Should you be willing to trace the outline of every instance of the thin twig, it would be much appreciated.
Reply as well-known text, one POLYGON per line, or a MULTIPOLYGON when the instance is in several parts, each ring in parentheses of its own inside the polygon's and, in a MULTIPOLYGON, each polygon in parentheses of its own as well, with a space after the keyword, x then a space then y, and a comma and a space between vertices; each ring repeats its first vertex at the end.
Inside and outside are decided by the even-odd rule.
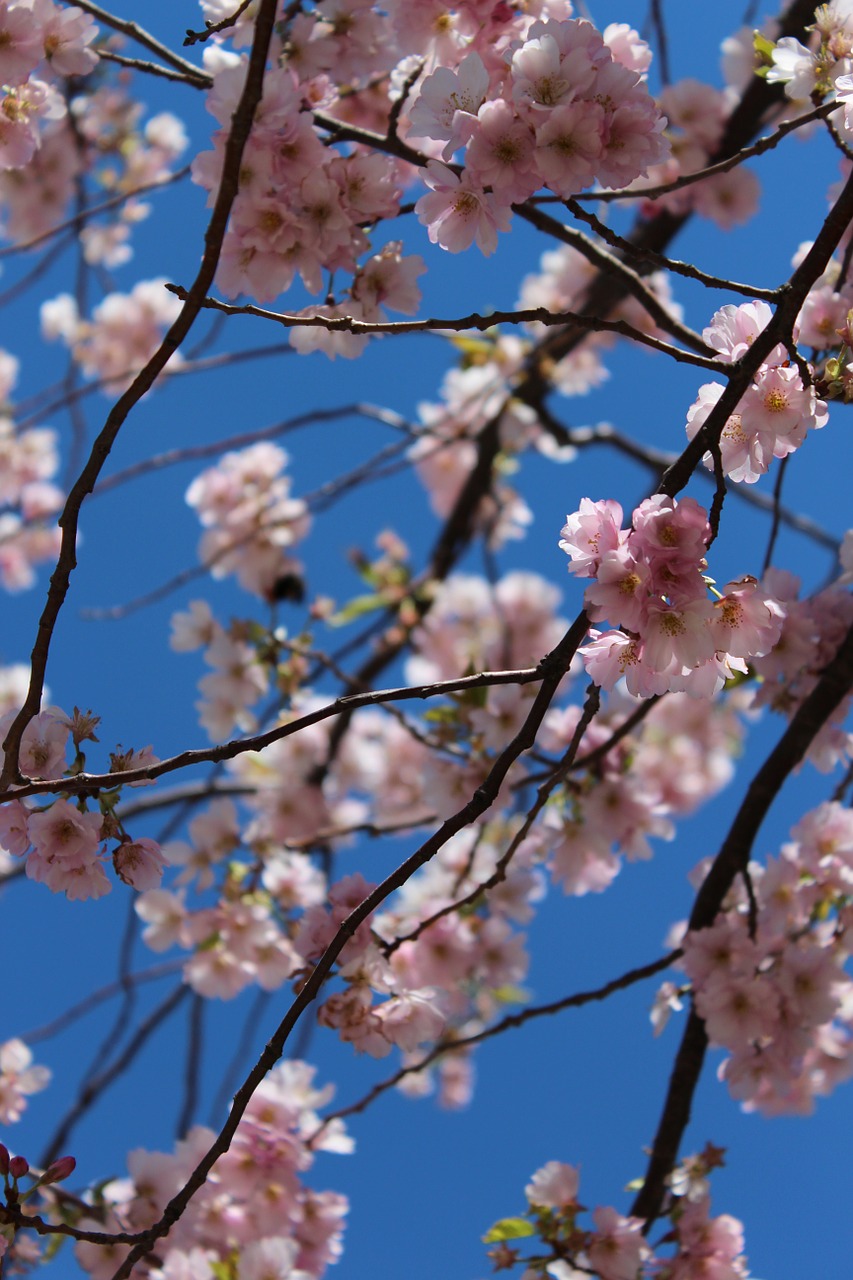
POLYGON ((191 74, 168 67, 161 66, 148 60, 123 55, 111 50, 100 48, 98 52, 101 59, 115 63, 126 68, 149 74, 175 82, 187 84, 196 89, 206 89, 210 86, 196 74, 191 74))
MULTIPOLYGON (((321 328, 329 331, 368 335, 395 335, 434 331, 488 331, 502 324, 525 324, 538 323, 548 327, 576 327, 592 332, 612 332, 646 345, 678 361, 693 364, 725 376, 731 366, 711 357, 684 351, 638 329, 623 320, 609 321, 596 316, 567 311, 555 313, 543 307, 491 312, 484 316, 476 312, 460 317, 388 322, 368 322, 347 315, 331 317, 320 314, 278 313, 252 304, 234 305, 208 296, 201 305, 228 315, 248 315, 273 321, 287 328, 296 327, 321 328)), ((180 285, 170 284, 166 287, 183 301, 188 292, 180 285)), ((710 351, 692 332, 685 330, 694 346, 710 351)))
MULTIPOLYGON (((4 759, 0 787, 20 779, 18 757, 22 734, 41 706, 49 653, 56 624, 70 585, 71 576, 77 564, 76 551, 81 508, 95 484, 128 415, 154 383, 189 332, 200 312, 200 304, 212 285, 231 212, 237 194, 240 167, 262 91, 267 56, 275 18, 275 0, 262 0, 256 24, 255 38, 241 95, 232 120, 226 144, 220 184, 205 237, 205 248, 197 277, 176 321, 172 324, 155 353, 114 405, 69 496, 59 520, 62 535, 59 555, 54 569, 31 655, 31 676, 26 697, 3 742, 4 759)), ((98 16, 110 17, 88 0, 82 7, 98 16)), ((140 31, 133 22, 123 26, 138 39, 140 31)), ((176 58, 177 64, 189 66, 176 58)))
POLYGON ((185 47, 204 42, 216 34, 235 26, 242 14, 246 12, 253 0, 241 0, 241 2, 233 13, 216 23, 206 22, 204 31, 198 33, 188 28, 183 43, 185 47))
POLYGON ((362 1112, 378 1097, 401 1082, 406 1077, 426 1069, 445 1054, 465 1050, 541 1017, 554 1015, 568 1009, 603 1000, 670 967, 681 956, 681 951, 677 949, 649 964, 635 968, 597 988, 574 994, 544 1005, 530 1007, 519 1012, 508 1015, 492 1026, 470 1035, 440 1042, 418 1062, 400 1069, 387 1079, 376 1085, 361 1099, 324 1117, 320 1127, 309 1141, 314 1142, 332 1120, 345 1118, 362 1112))
POLYGON ((209 88, 212 83, 212 77, 202 69, 185 59, 158 40, 135 22, 115 16, 91 0, 75 0, 75 6, 90 14, 106 25, 126 35, 161 58, 164 62, 182 72, 189 78, 193 79, 201 87, 209 88))

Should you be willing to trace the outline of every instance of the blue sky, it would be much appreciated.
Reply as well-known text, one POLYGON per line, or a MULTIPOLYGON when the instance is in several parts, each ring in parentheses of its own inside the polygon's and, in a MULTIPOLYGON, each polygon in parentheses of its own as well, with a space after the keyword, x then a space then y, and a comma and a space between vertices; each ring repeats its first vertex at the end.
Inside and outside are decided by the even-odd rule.
MULTIPOLYGON (((351 1125, 358 1154, 318 1160, 313 1182, 349 1194, 353 1205, 338 1277, 480 1278, 490 1271, 480 1237, 495 1218, 523 1209, 523 1186, 536 1167, 553 1158, 581 1165, 583 1203, 628 1205, 623 1187, 643 1171, 680 1025, 653 1040, 648 1017, 654 982, 599 1005, 538 1022, 479 1051, 475 1102, 459 1115, 389 1094, 351 1125)), ((84 509, 79 567, 59 627, 47 679, 57 704, 91 707, 102 716, 102 746, 152 744, 160 757, 206 740, 193 711, 201 660, 168 649, 168 616, 200 593, 210 598, 219 617, 259 610, 234 584, 192 584, 118 622, 92 621, 83 611, 133 600, 194 565, 199 525, 182 497, 199 464, 181 464, 91 500, 84 509)), ((713 1179, 714 1209, 744 1218, 753 1273, 765 1280, 801 1280, 802 1274, 844 1275, 853 1243, 850 1182, 838 1173, 841 1143, 853 1120, 849 1090, 820 1101, 814 1118, 769 1121, 741 1113, 709 1071, 700 1089, 687 1149, 712 1141, 729 1149, 728 1166, 713 1179)), ((306 410, 368 400, 412 416, 419 401, 432 398, 453 354, 441 338, 419 335, 375 345, 356 363, 286 355, 215 374, 176 379, 133 411, 109 464, 112 473, 154 453, 265 426, 306 410)), ((758 762, 781 730, 778 722, 755 725, 742 773, 713 806, 682 826, 673 845, 658 845, 653 862, 629 865, 605 895, 572 900, 553 889, 538 915, 527 988, 538 1003, 593 985, 660 954, 666 929, 690 910, 689 870, 716 846, 746 787, 750 762, 758 762)), ((39 1027, 112 977, 130 900, 120 886, 104 901, 74 905, 21 881, 4 891, 2 902, 7 977, 2 1039, 39 1027)), ((758 166, 763 186, 761 216, 733 236, 694 219, 672 250, 714 272, 772 287, 785 277, 797 246, 815 233, 839 165, 823 138, 807 144, 791 139, 758 166)), ((171 1148, 180 1100, 184 1025, 176 1015, 107 1094, 69 1144, 87 1181, 122 1173, 128 1148, 171 1148)), ((526 457, 521 482, 537 519, 527 539, 500 554, 501 568, 533 568, 565 588, 564 612, 572 617, 582 597, 556 545, 563 520, 583 496, 617 498, 628 510, 648 491, 647 473, 600 449, 560 468, 526 457)), ((321 521, 304 547, 308 587, 344 598, 359 588, 345 557, 353 545, 369 551, 378 528, 391 523, 416 551, 428 547, 434 532, 413 477, 356 491, 321 521)), ((684 417, 701 377, 641 352, 620 351, 610 381, 595 395, 558 406, 572 425, 607 420, 652 446, 679 450, 684 440, 684 417)), ((424 313, 451 314, 513 305, 520 281, 548 246, 528 228, 518 225, 493 258, 446 255, 409 219, 405 240, 426 262, 424 313)), ((195 273, 206 216, 203 193, 185 182, 153 197, 153 216, 138 229, 135 261, 115 274, 117 289, 156 275, 187 285, 195 273)), ((846 410, 834 409, 828 429, 811 437, 788 469, 784 498, 840 536, 850 522, 846 410)), ((74 1095, 76 1080, 107 1032, 111 1017, 101 1010, 36 1047, 36 1057, 56 1073, 50 1091, 32 1099, 25 1121, 2 1139, 23 1152, 35 1154, 74 1095)), ((383 429, 350 419, 289 435, 295 493, 307 493, 389 440, 383 429)), ((672 0, 665 5, 673 73, 718 81, 719 38, 739 22, 744 5, 726 1, 706 10, 672 0)), ((69 287, 67 257, 10 313, 3 342, 23 362, 19 398, 32 394, 62 368, 61 354, 38 340, 37 302, 69 287)), ((729 499, 724 534, 714 549, 716 578, 761 570, 768 520, 729 499)), ((355 1057, 328 1032, 316 1032, 309 1048, 321 1082, 335 1080, 341 1104, 353 1100, 392 1067, 355 1057)), ((218 1082, 253 996, 207 1011, 202 1119, 207 1122, 218 1082)), ((774 851, 801 812, 825 797, 832 784, 806 768, 772 811, 755 852, 774 851)), ((44 572, 32 591, 4 601, 1 660, 25 661, 48 578, 44 572)), ((152 109, 181 114, 198 149, 212 128, 198 93, 149 81, 138 92, 152 109)), ((825 550, 783 529, 777 558, 815 587, 832 568, 825 550)), ((195 4, 148 0, 143 22, 174 47, 199 16, 195 4)), ((219 350, 279 341, 260 321, 237 317, 226 325, 219 350)), ((675 293, 698 329, 724 299, 679 280, 675 293)), ((645 2, 590 4, 596 21, 643 21, 645 2)), ((257 1051, 287 1007, 285 990, 271 997, 253 1039, 257 1051)), ((368 849, 350 855, 370 879, 391 855, 368 849)), ((97 430, 110 403, 97 393, 84 401, 90 431, 97 430)), ((152 1007, 169 986, 167 981, 139 991, 139 1010, 152 1007)), ((53 1265, 57 1278, 78 1274, 67 1249, 53 1265)), ((696 479, 689 492, 707 503, 711 487, 696 479)), ((138 16, 139 7, 123 2, 113 12, 138 16)), ((474 552, 465 567, 481 572, 483 560, 474 552)), ((298 626, 296 609, 282 621, 298 626)))

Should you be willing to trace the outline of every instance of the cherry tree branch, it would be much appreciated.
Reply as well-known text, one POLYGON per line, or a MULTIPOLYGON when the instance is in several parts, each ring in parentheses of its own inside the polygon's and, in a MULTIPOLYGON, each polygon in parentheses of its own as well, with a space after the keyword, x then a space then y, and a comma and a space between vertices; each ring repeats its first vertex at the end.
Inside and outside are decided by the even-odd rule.
POLYGON ((787 135, 826 117, 832 112, 838 110, 838 104, 834 101, 822 105, 793 119, 782 122, 774 132, 761 138, 755 143, 743 147, 732 155, 698 170, 684 174, 669 182, 647 187, 632 187, 615 190, 596 190, 581 192, 572 199, 578 201, 601 203, 636 199, 653 200, 678 191, 709 178, 728 172, 742 164, 747 160, 761 155, 775 148, 787 135))
POLYGON ((158 56, 170 66, 182 72, 198 88, 209 88, 212 83, 212 76, 191 62, 185 59, 158 40, 134 21, 115 16, 91 0, 75 0, 75 6, 81 9, 113 29, 129 37, 158 56))
MULTIPOLYGON (((31 656, 31 676, 24 704, 13 722, 2 746, 5 753, 0 788, 20 779, 18 755, 23 730, 40 709, 49 653, 56 624, 70 585, 71 575, 77 563, 76 550, 80 513, 84 501, 91 491, 131 410, 151 387, 190 331, 201 310, 201 302, 212 285, 231 210, 237 193, 240 165, 262 93, 264 75, 276 10, 275 0, 262 0, 256 21, 255 36, 240 99, 234 113, 225 148, 222 173, 216 199, 205 237, 205 247, 199 271, 180 313, 162 341, 157 351, 114 405, 69 496, 58 522, 62 531, 60 552, 50 583, 47 600, 38 625, 38 632, 31 656)), ((90 12, 99 6, 87 5, 90 12)))
MULTIPOLYGON (((612 332, 650 347, 680 362, 691 363, 725 376, 731 367, 717 359, 684 351, 645 333, 623 320, 609 321, 596 316, 568 311, 553 313, 542 307, 494 311, 484 316, 476 312, 448 319, 435 318, 407 321, 381 322, 364 321, 348 315, 334 317, 293 313, 278 313, 252 304, 234 305, 209 297, 202 302, 204 307, 229 315, 248 315, 273 321, 287 328, 296 327, 321 328, 327 331, 369 335, 395 335, 431 331, 488 331, 498 325, 537 323, 547 326, 573 326, 593 332, 612 332)), ((182 286, 170 284, 166 287, 183 301, 188 293, 182 286)), ((692 341, 696 336, 686 330, 692 341)), ((702 350, 711 350, 701 343, 702 350)))
POLYGON ((503 684, 526 684, 545 680, 551 659, 550 654, 536 667, 494 672, 483 672, 423 685, 374 690, 340 696, 330 703, 259 734, 232 740, 209 748, 191 749, 152 765, 133 770, 100 774, 79 773, 73 777, 24 783, 0 794, 0 801, 59 792, 77 795, 91 795, 100 790, 155 778, 191 766, 228 760, 250 751, 260 751, 271 744, 331 717, 352 713, 355 709, 390 702, 415 699, 421 700, 450 693, 503 684))
MULTIPOLYGON (((766 815, 786 779, 802 761, 817 734, 853 687, 853 630, 852 626, 831 662, 825 668, 811 693, 803 701, 776 745, 754 777, 720 849, 697 894, 688 924, 689 931, 697 931, 712 926, 735 879, 747 869, 754 842, 766 815)), ((701 1072, 708 1043, 704 1022, 692 1008, 674 1064, 644 1181, 632 1207, 632 1214, 651 1223, 660 1213, 668 1176, 676 1162, 681 1140, 690 1118, 693 1097, 701 1072)))
POLYGON ((197 32, 187 28, 183 46, 189 46, 207 41, 212 36, 235 26, 239 19, 248 9, 253 0, 241 0, 234 12, 217 22, 205 22, 205 31, 197 32))
POLYGON ((497 1023, 480 1031, 464 1036, 439 1042, 418 1062, 402 1067, 390 1077, 374 1086, 359 1100, 325 1116, 320 1127, 310 1140, 314 1142, 332 1120, 341 1119, 363 1112, 375 1099, 396 1086, 406 1077, 423 1071, 446 1054, 470 1048, 541 1017, 552 1016, 565 1010, 604 1000, 614 994, 669 968, 682 955, 679 948, 650 963, 635 968, 597 988, 573 994, 543 1005, 533 1006, 506 1016, 497 1023))
POLYGON ((138 1260, 182 1215, 194 1194, 204 1183, 215 1162, 229 1147, 241 1118, 258 1085, 281 1057, 286 1043, 304 1010, 316 999, 337 958, 358 927, 396 890, 401 887, 444 846, 451 837, 472 823, 493 804, 511 767, 520 756, 531 747, 547 710, 586 632, 587 616, 583 612, 542 663, 543 679, 532 706, 521 728, 495 760, 486 778, 465 806, 443 822, 439 829, 369 894, 345 919, 302 987, 299 993, 235 1096, 229 1115, 217 1138, 199 1162, 185 1184, 166 1206, 159 1220, 151 1226, 115 1273, 112 1280, 125 1280, 138 1260))

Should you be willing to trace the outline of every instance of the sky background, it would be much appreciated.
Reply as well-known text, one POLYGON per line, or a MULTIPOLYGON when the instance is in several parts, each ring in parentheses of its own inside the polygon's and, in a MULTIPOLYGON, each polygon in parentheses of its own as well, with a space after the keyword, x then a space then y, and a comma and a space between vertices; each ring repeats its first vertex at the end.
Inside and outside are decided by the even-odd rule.
MULTIPOLYGON (((626 1184, 642 1173, 683 1019, 654 1040, 648 1018, 655 980, 604 1003, 536 1022, 479 1050, 474 1104, 459 1114, 390 1093, 349 1125, 358 1145, 355 1157, 320 1157, 308 1182, 349 1195, 352 1209, 336 1280, 487 1276, 490 1269, 480 1237, 496 1218, 524 1210, 524 1182, 547 1159, 581 1165, 581 1201, 627 1209, 626 1184)), ((193 582, 118 621, 94 621, 85 611, 134 601, 196 564, 197 520, 182 498, 201 465, 185 462, 95 497, 84 507, 78 569, 56 635, 47 677, 53 700, 68 710, 75 704, 101 714, 101 749, 150 743, 160 757, 207 742, 193 711, 202 658, 169 652, 169 617, 192 598, 207 597, 217 616, 264 614, 234 583, 193 582)), ((707 1140, 728 1148, 728 1166, 713 1177, 713 1208, 743 1218, 753 1275, 769 1280, 848 1274, 853 1239, 851 1185, 844 1157, 853 1129, 852 1091, 841 1088, 809 1118, 767 1120, 741 1113, 711 1069, 704 1073, 685 1150, 699 1150, 707 1140)), ((443 338, 420 335, 375 344, 355 363, 286 354, 215 373, 176 378, 133 411, 104 474, 113 474, 150 455, 263 427, 303 412, 368 400, 412 417, 420 401, 437 399, 438 382, 454 357, 443 338)), ((6 979, 0 1037, 23 1036, 55 1074, 51 1089, 32 1099, 25 1120, 0 1138, 34 1158, 74 1096, 81 1070, 99 1053, 116 1005, 96 1011, 43 1042, 27 1036, 115 976, 115 958, 132 900, 119 884, 105 901, 71 904, 21 880, 2 891, 6 979)), ((553 888, 537 916, 527 988, 536 1004, 594 986, 662 953, 667 928, 691 908, 687 874, 700 858, 715 851, 753 771, 782 729, 778 719, 752 727, 742 771, 728 789, 647 863, 629 864, 606 894, 573 900, 553 888)), ((732 236, 694 218, 670 251, 713 272, 771 287, 786 277, 798 244, 813 237, 826 209, 826 189, 839 176, 835 153, 818 137, 806 145, 792 138, 756 166, 763 182, 760 218, 732 236)), ((65 1145, 78 1159, 80 1182, 121 1175, 129 1148, 171 1149, 181 1105, 186 1019, 176 1013, 65 1145)), ((536 516, 528 538, 501 551, 500 567, 531 569, 561 583, 567 618, 580 608, 582 587, 569 579, 557 543, 562 522, 583 496, 617 498, 628 511, 649 491, 648 473, 599 448, 562 467, 525 455, 519 484, 536 516)), ((323 517, 303 547, 309 591, 344 598, 360 589, 346 556, 354 546, 371 553, 376 532, 392 525, 419 556, 435 532, 416 479, 405 475, 356 491, 323 517)), ((648 445, 677 450, 702 372, 620 347, 608 384, 583 400, 556 402, 564 420, 574 426, 606 420, 648 445)), ((405 244, 427 261, 422 314, 450 315, 514 305, 520 282, 550 245, 518 220, 493 257, 443 254, 409 218, 405 244)), ((117 289, 157 275, 187 286, 195 275, 206 214, 203 192, 185 182, 151 197, 152 215, 135 233, 136 258, 114 276, 117 289)), ((849 524, 849 411, 835 407, 827 430, 811 435, 787 471, 784 499, 840 537, 849 524)), ((388 430, 350 417, 288 434, 294 493, 304 496, 390 441, 388 430)), ((38 305, 70 286, 73 259, 68 255, 7 313, 1 343, 22 361, 19 401, 64 373, 63 351, 38 339, 38 305)), ((719 84, 718 43, 743 18, 743 3, 697 6, 664 1, 673 78, 689 75, 719 84)), ((201 1122, 222 1122, 215 1094, 255 995, 222 1006, 206 1002, 201 1122)), ((770 521, 731 498, 711 569, 718 581, 761 569, 770 521)), ((344 1105, 394 1069, 394 1060, 359 1059, 322 1030, 309 1043, 319 1082, 335 1081, 344 1105)), ((760 832, 756 855, 775 851, 800 813, 826 797, 834 784, 807 767, 791 784, 760 832)), ((136 91, 152 112, 168 109, 181 116, 197 150, 207 146, 213 125, 199 92, 147 79, 136 91)), ((46 570, 32 591, 4 599, 0 661, 26 661, 47 584, 46 570)), ((200 15, 194 3, 113 4, 114 13, 137 18, 174 48, 200 15)), ((827 551, 783 528, 776 558, 814 589, 833 569, 827 551)), ((263 322, 239 316, 224 325, 211 352, 278 343, 263 322)), ((356 850, 342 869, 378 879, 415 839, 356 850)), ((674 288, 691 324, 700 329, 726 298, 682 280, 674 288)), ((242 1064, 246 1068, 287 1008, 287 988, 269 998, 242 1064)), ((646 3, 590 4, 595 21, 644 22, 646 3)), ((97 391, 83 401, 91 434, 101 427, 110 402, 97 391)), ((174 977, 140 989, 136 1018, 162 1000, 174 977)), ((57 1280, 79 1274, 67 1248, 52 1265, 57 1280)), ((296 606, 282 606, 281 622, 297 631, 302 617, 296 606)), ((697 478, 689 491, 707 505, 712 488, 697 478)), ((161 817, 133 830, 157 837, 161 817)), ((475 551, 464 567, 481 573, 482 557, 475 551)), ((160 959, 136 946, 139 966, 160 959)), ((212 327, 203 317, 189 348, 212 327)), ((0 286, 17 278, 12 263, 0 286)))

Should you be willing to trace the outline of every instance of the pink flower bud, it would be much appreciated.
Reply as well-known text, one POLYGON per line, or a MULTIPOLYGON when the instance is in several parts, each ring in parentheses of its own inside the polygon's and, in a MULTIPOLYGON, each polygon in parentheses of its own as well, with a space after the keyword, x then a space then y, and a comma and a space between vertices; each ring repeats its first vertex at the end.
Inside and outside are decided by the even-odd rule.
POLYGON ((66 1156, 58 1159, 53 1162, 39 1180, 41 1185, 46 1185, 64 1180, 73 1172, 76 1166, 76 1159, 72 1156, 66 1156))
POLYGON ((15 1156, 10 1159, 9 1164, 9 1171, 13 1178, 17 1179, 23 1176, 29 1172, 29 1163, 23 1156, 15 1156))
POLYGON ((0 1172, 4 1177, 8 1174, 10 1165, 10 1155, 8 1149, 4 1144, 0 1143, 0 1172))

